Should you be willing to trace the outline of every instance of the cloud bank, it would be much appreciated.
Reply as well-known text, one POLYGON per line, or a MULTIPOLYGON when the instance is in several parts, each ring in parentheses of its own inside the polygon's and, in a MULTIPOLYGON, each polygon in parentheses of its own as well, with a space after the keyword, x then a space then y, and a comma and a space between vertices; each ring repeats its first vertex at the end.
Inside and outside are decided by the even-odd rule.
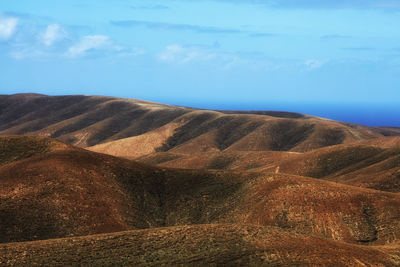
POLYGON ((19 20, 17 18, 13 17, 0 17, 0 41, 6 41, 10 39, 12 37, 16 30, 17 26, 19 20))
POLYGON ((173 63, 177 63, 182 64, 197 61, 208 61, 216 58, 216 53, 202 49, 194 47, 188 47, 176 44, 174 44, 166 47, 158 56, 159 60, 168 62, 173 63))
POLYGON ((62 29, 60 25, 58 24, 52 24, 48 25, 44 33, 42 34, 41 34, 40 38, 43 44, 47 46, 50 46, 59 41, 65 38, 67 35, 66 31, 62 29))
POLYGON ((91 51, 94 51, 104 49, 111 47, 111 42, 108 36, 100 35, 89 35, 81 38, 81 40, 77 43, 69 48, 67 52, 67 56, 71 57, 75 57, 82 56, 86 54, 91 51))
POLYGON ((136 20, 121 20, 119 21, 111 21, 112 25, 120 27, 130 27, 143 26, 148 28, 166 30, 192 31, 194 32, 201 33, 229 34, 242 33, 243 31, 235 29, 223 28, 211 27, 194 25, 186 24, 178 24, 159 22, 146 21, 136 20))
POLYGON ((154 4, 151 4, 147 5, 135 5, 129 6, 133 9, 151 10, 164 10, 169 9, 169 7, 165 5, 156 4, 152 5, 154 4))
POLYGON ((137 56, 143 54, 144 52, 143 50, 137 47, 128 47, 115 44, 113 40, 109 37, 104 35, 88 35, 82 37, 78 42, 73 45, 69 47, 65 55, 68 57, 73 58, 81 57, 90 55, 93 56, 99 56, 111 53, 116 56, 137 56))
POLYGON ((400 9, 400 1, 396 0, 213 0, 219 2, 224 2, 238 4, 253 4, 262 5, 270 7, 285 8, 337 8, 341 9, 346 8, 353 8, 360 9, 369 8, 392 9, 400 9))

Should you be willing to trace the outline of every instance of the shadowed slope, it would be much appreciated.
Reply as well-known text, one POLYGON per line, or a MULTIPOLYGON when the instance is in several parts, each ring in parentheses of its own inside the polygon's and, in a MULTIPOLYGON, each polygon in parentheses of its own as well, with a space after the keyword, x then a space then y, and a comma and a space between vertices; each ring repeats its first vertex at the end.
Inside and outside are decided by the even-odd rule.
POLYGON ((363 165, 358 169, 358 165, 331 176, 327 177, 327 179, 347 184, 391 192, 400 192, 400 150, 388 151, 377 157, 371 159, 371 164, 365 167, 363 165))
POLYGON ((188 153, 210 151, 263 151, 267 150, 303 152, 326 146, 383 136, 400 134, 396 129, 382 129, 342 123, 311 116, 294 113, 265 111, 245 112, 236 112, 201 110, 160 104, 130 99, 96 96, 49 96, 26 94, 0 96, 0 135, 18 134, 42 135, 55 138, 80 147, 92 146, 118 140, 122 141, 92 149, 98 152, 106 152, 116 156, 134 157, 157 151, 167 151, 177 153, 188 153), (150 141, 153 145, 147 145, 146 149, 140 148, 143 141, 150 141), (129 150, 123 148, 128 146, 139 148, 129 150))
POLYGON ((148 164, 155 165, 162 167, 193 169, 227 170, 247 171, 260 170, 267 168, 269 166, 274 166, 278 162, 292 158, 299 154, 295 152, 267 151, 223 151, 221 152, 211 152, 197 153, 192 155, 167 152, 158 152, 137 158, 134 160, 148 164))
POLYGON ((316 236, 353 243, 366 244, 381 244, 399 239, 399 233, 394 229, 400 227, 399 195, 354 187, 297 176, 279 175, 274 174, 253 182, 253 189, 246 194, 245 206, 247 210, 242 221, 246 223, 265 225, 273 225, 294 230, 299 233, 316 236))
POLYGON ((25 136, 23 137, 19 136, 0 136, 0 165, 10 162, 19 160, 30 157, 35 155, 47 153, 52 151, 74 149, 73 147, 52 139, 45 138, 41 137, 31 136, 25 136))
POLYGON ((400 232, 400 195, 353 187, 309 178, 284 174, 166 169, 161 169, 102 154, 76 149, 77 150, 56 151, 38 155, 22 160, 9 163, 0 167, 0 242, 33 240, 111 232, 141 228, 192 224, 225 223, 245 223, 277 226, 300 233, 354 243, 365 243, 382 244, 398 240, 400 232))
POLYGON ((231 266, 245 265, 250 266, 302 266, 306 265, 321 266, 395 266, 399 264, 400 251, 398 245, 379 247, 364 247, 299 235, 272 227, 260 227, 244 225, 231 225, 200 225, 150 229, 82 237, 20 243, 0 244, 0 264, 25 266, 40 265, 62 266, 67 265, 114 266, 159 266, 163 265, 172 266, 182 265, 201 266, 212 266, 216 265, 231 266))
POLYGON ((388 137, 384 137, 371 139, 359 141, 359 144, 369 145, 372 146, 376 146, 384 148, 400 148, 400 137, 398 136, 392 136, 388 137))
POLYGON ((337 146, 324 148, 295 156, 288 160, 277 162, 274 166, 270 167, 271 170, 279 166, 281 172, 289 173, 316 178, 320 178, 352 185, 393 192, 400 192, 400 148, 383 148, 378 146, 360 145, 339 145, 337 146))
POLYGON ((318 149, 305 153, 265 151, 250 152, 234 151, 212 152, 199 153, 191 155, 179 153, 163 152, 154 153, 136 159, 145 163, 166 167, 201 169, 234 170, 248 170, 264 172, 278 172, 323 179, 342 183, 357 186, 392 192, 400 192, 400 149, 398 145, 399 137, 391 137, 366 140, 348 145, 339 145, 318 149))
POLYGON ((45 239, 73 235, 83 235, 118 231, 137 228, 143 228, 158 225, 151 213, 157 213, 158 203, 152 193, 151 186, 140 172, 146 172, 146 168, 128 161, 122 161, 115 158, 92 154, 81 150, 53 152, 8 164, 0 167, 0 191, 1 201, 0 206, 1 226, 0 241, 4 242, 45 239), (134 180, 127 182, 129 175, 134 175, 134 180))
POLYGON ((182 108, 135 100, 97 96, 34 96, 21 94, 21 95, 0 96, 0 134, 30 134, 43 135, 59 139, 75 145, 82 146, 94 145, 106 140, 111 140, 138 135, 165 125, 190 109, 182 108))

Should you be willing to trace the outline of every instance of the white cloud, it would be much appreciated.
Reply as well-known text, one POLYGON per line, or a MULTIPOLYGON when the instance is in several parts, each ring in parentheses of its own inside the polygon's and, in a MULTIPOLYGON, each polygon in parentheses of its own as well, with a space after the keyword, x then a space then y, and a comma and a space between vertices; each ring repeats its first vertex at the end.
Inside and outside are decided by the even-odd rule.
POLYGON ((134 47, 128 47, 119 45, 114 43, 108 36, 100 35, 89 35, 81 38, 79 42, 72 46, 68 48, 67 53, 66 51, 66 56, 71 57, 75 57, 84 56, 92 52, 97 52, 96 55, 100 55, 107 52, 116 56, 137 56, 143 54, 144 50, 140 48, 134 47))
POLYGON ((186 64, 211 64, 213 68, 216 68, 220 70, 226 70, 240 66, 248 68, 259 69, 264 68, 265 62, 260 58, 248 58, 248 54, 237 52, 232 52, 222 51, 214 45, 210 46, 201 46, 195 45, 189 46, 185 46, 177 44, 166 46, 162 52, 158 54, 158 59, 161 61, 170 63, 183 65, 186 64))
POLYGON ((39 58, 37 57, 43 58, 49 56, 49 55, 45 53, 45 52, 38 49, 27 47, 21 47, 21 48, 11 51, 9 55, 13 58, 17 60, 21 60, 27 58, 39 58))
POLYGON ((175 45, 170 45, 166 47, 162 53, 160 53, 158 57, 161 61, 165 61, 175 63, 180 63, 182 64, 194 61, 208 61, 216 58, 216 53, 198 48, 194 47, 185 47, 180 45, 174 44, 175 45))
POLYGON ((161 61, 179 65, 190 64, 203 65, 222 70, 227 70, 239 67, 255 70, 260 70, 273 69, 277 68, 276 64, 262 54, 258 54, 242 52, 234 52, 222 51, 219 47, 214 45, 210 46, 201 46, 195 45, 189 46, 185 46, 177 44, 166 46, 163 51, 158 54, 158 59, 161 61))
POLYGON ((224 51, 217 47, 213 46, 207 46, 191 45, 187 46, 178 44, 167 45, 162 52, 158 54, 158 60, 169 63, 179 65, 187 65, 191 64, 199 66, 201 65, 220 70, 243 69, 255 71, 280 71, 299 72, 316 70, 326 65, 330 61, 322 59, 303 59, 281 58, 276 58, 267 56, 259 52, 233 51, 234 52, 224 51))
POLYGON ((0 41, 5 41, 12 37, 16 30, 18 22, 18 19, 13 17, 0 17, 0 41))
POLYGON ((72 57, 77 57, 85 55, 87 52, 95 50, 101 50, 105 49, 110 48, 112 47, 112 43, 108 36, 100 35, 89 35, 81 38, 81 40, 76 44, 70 47, 67 52, 67 56, 72 57))
POLYGON ((322 60, 321 60, 310 59, 306 60, 304 64, 305 64, 309 71, 310 70, 317 69, 323 67, 321 66, 325 65, 326 61, 322 60))
POLYGON ((143 54, 146 52, 142 49, 137 47, 127 47, 116 45, 112 47, 119 56, 138 56, 143 54))
POLYGON ((52 24, 48 25, 44 33, 41 34, 40 37, 41 42, 47 46, 51 46, 52 45, 56 42, 61 40, 65 38, 67 34, 66 31, 61 28, 59 24, 52 24))
POLYGON ((233 51, 222 51, 219 47, 211 46, 203 46, 195 45, 187 46, 176 44, 166 46, 162 52, 158 54, 158 59, 161 61, 173 64, 180 65, 192 64, 205 66, 220 70, 243 69, 254 71, 287 71, 291 72, 306 71, 311 71, 322 67, 328 63, 328 60, 313 59, 306 59, 276 58, 267 56, 259 52, 233 51))

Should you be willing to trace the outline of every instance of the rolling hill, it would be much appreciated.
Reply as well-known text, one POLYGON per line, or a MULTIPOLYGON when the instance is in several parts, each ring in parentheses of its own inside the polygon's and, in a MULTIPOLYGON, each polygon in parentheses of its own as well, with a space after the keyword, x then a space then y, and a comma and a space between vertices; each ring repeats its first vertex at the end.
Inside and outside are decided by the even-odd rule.
POLYGON ((345 184, 391 192, 400 192, 400 149, 398 145, 400 137, 386 137, 355 142, 350 144, 330 146, 303 153, 268 151, 231 151, 195 153, 191 155, 179 153, 163 152, 157 152, 137 158, 137 161, 162 167, 197 169, 232 170, 236 171, 277 172, 328 180, 345 184))
POLYGON ((375 128, 338 122, 297 113, 264 111, 213 111, 166 105, 136 100, 97 96, 47 96, 34 94, 0 95, 0 265, 13 266, 51 265, 60 266, 81 264, 102 266, 125 265, 157 266, 162 265, 239 265, 298 266, 309 265, 400 266, 400 140, 399 128, 375 128))
POLYGON ((400 130, 396 128, 375 128, 338 122, 326 119, 296 113, 265 111, 244 112, 204 110, 160 104, 137 100, 111 97, 78 95, 72 96, 49 96, 33 94, 0 95, 0 135, 38 135, 54 138, 79 147, 96 146, 91 149, 97 152, 107 152, 116 156, 128 156, 137 157, 158 151, 191 154, 195 151, 199 152, 212 151, 267 151, 265 150, 303 152, 326 146, 391 135, 400 135, 400 130), (119 149, 125 142, 129 148, 129 152, 119 149), (109 143, 103 146, 95 145, 109 143))
MULTIPOLYGON (((368 243, 375 244, 384 244, 394 242, 400 238, 400 196, 396 194, 366 189, 320 180, 287 174, 196 170, 162 169, 77 148, 73 150, 69 148, 65 150, 50 151, 4 164, 0 167, 1 209, 1 242, 29 241, 53 238, 94 234, 155 227, 199 224, 224 223, 254 224, 264 226, 276 226, 299 233, 358 244, 368 243)), ((26 143, 25 137, 20 137, 21 142, 26 143)))
POLYGON ((256 227, 258 226, 222 224, 218 225, 200 225, 150 229, 80 237, 30 242, 0 244, 0 265, 7 265, 30 266, 34 265, 57 266, 73 265, 88 266, 216 266, 222 265, 227 266, 398 266, 400 257, 400 244, 395 244, 388 246, 360 246, 299 235, 273 227, 256 227))

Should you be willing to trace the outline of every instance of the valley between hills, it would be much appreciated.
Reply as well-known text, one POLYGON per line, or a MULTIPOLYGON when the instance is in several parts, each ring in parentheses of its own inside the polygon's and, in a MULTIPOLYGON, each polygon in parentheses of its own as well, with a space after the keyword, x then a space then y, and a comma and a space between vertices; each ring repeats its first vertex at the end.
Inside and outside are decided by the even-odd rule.
POLYGON ((48 96, 35 94, 0 95, 0 266, 189 266, 400 266, 400 128, 372 127, 340 122, 298 113, 266 111, 217 111, 167 105, 131 99, 99 96, 48 96))

